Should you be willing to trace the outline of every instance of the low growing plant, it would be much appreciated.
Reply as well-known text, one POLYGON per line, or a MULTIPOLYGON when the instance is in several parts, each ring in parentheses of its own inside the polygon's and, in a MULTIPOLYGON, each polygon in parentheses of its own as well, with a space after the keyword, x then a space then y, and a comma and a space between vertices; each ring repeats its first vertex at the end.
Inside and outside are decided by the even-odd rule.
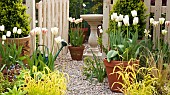
POLYGON ((48 67, 44 67, 43 70, 44 71, 38 71, 36 66, 33 66, 33 67, 32 71, 33 75, 31 75, 31 71, 27 70, 22 71, 23 74, 20 74, 25 76, 23 76, 24 78, 24 86, 22 86, 18 89, 22 89, 27 92, 28 95, 64 95, 66 94, 68 79, 68 75, 65 73, 59 72, 61 71, 56 70, 52 72, 48 67))
POLYGON ((106 71, 104 67, 104 63, 98 58, 97 57, 93 52, 93 59, 89 57, 84 58, 84 62, 83 73, 87 78, 88 79, 92 80, 92 78, 97 78, 98 82, 103 82, 103 81, 106 76, 106 71))

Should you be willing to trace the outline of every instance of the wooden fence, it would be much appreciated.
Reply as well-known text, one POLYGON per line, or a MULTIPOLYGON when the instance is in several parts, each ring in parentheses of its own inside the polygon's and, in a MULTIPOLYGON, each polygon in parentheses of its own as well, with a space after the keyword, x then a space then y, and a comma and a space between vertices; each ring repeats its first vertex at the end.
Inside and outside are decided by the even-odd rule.
MULTIPOLYGON (((170 21, 170 0, 167 0, 166 2, 166 6, 162 6, 162 0, 155 0, 155 6, 151 5, 151 0, 143 0, 145 4, 146 5, 148 10, 147 10, 146 14, 154 13, 154 18, 157 22, 161 16, 162 13, 165 13, 166 14, 166 18, 164 18, 168 21, 170 21)), ((117 0, 104 0, 103 9, 103 30, 106 31, 108 29, 109 25, 109 17, 110 19, 109 15, 110 11, 111 10, 113 5, 116 1, 117 0)), ((108 42, 108 38, 106 37, 108 37, 106 33, 104 33, 103 38, 103 43, 104 41, 106 46, 107 43, 105 42, 108 42)), ((157 27, 156 36, 158 38, 160 38, 160 27, 157 27)), ((168 34, 165 38, 165 40, 167 40, 170 45, 170 34, 169 32, 168 34)), ((146 29, 150 28, 149 27, 149 17, 147 17, 146 21, 147 21, 146 25, 146 29)), ((170 28, 170 26, 168 30, 169 30, 170 33, 170 28)), ((153 38, 155 38, 154 36, 153 38)))
MULTIPOLYGON (((42 44, 43 40, 45 40, 47 47, 50 48, 52 47, 52 41, 51 28, 54 27, 58 27, 59 29, 59 35, 58 35, 55 37, 59 36, 63 37, 61 38, 68 42, 68 27, 69 9, 69 0, 41 0, 39 3, 35 4, 35 0, 26 0, 26 4, 28 8, 27 11, 28 15, 29 13, 32 19, 31 26, 32 29, 36 27, 36 12, 35 10, 37 7, 38 11, 38 27, 45 28, 49 29, 48 30, 47 35, 45 39, 42 38, 42 34, 40 34, 39 39, 39 44, 42 44)), ((66 48, 61 52, 63 53, 67 53, 67 49, 66 48)), ((33 43, 32 47, 33 51, 35 47, 33 43)), ((35 38, 33 38, 31 39, 35 41, 35 38)))

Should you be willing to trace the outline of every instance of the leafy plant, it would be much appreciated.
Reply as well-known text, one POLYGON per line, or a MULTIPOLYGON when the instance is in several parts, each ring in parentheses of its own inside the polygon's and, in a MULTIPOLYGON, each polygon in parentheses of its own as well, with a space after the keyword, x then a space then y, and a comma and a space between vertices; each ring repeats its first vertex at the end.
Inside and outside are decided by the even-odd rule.
POLYGON ((44 67, 43 70, 44 71, 38 71, 38 68, 35 66, 34 65, 32 71, 33 75, 31 75, 31 71, 27 70, 22 71, 21 75, 24 75, 24 85, 26 86, 22 86, 18 89, 24 89, 22 90, 27 91, 27 94, 30 95, 64 95, 66 92, 68 80, 68 75, 65 73, 59 72, 61 71, 55 70, 53 73, 48 67, 44 67))
MULTIPOLYGON (((22 0, 1 0, 0 3, 0 12, 1 10, 0 17, 0 25, 4 25, 6 29, 3 33, 0 33, 0 36, 1 38, 4 33, 5 35, 7 31, 12 31, 13 29, 13 27, 16 27, 22 30, 22 31, 21 35, 17 35, 20 37, 24 37, 29 35, 30 29, 30 21, 29 17, 26 13, 26 5, 25 7, 22 3, 22 0)), ((15 38, 15 36, 13 36, 18 34, 14 34, 13 31, 11 34, 11 39, 12 37, 15 38)))
POLYGON ((156 90, 154 86, 152 86, 156 83, 154 82, 157 82, 158 78, 157 78, 151 74, 153 70, 158 71, 157 69, 153 67, 154 68, 148 68, 144 67, 138 68, 138 65, 135 64, 129 65, 125 68, 120 65, 114 67, 113 71, 114 72, 110 74, 112 74, 116 73, 119 74, 119 78, 122 78, 123 82, 124 83, 119 82, 115 82, 111 85, 114 86, 115 84, 119 84, 123 87, 118 89, 124 94, 127 95, 154 95, 156 94, 156 90), (139 74, 142 78, 142 80, 138 80, 138 76, 139 74), (119 71, 115 72, 116 69, 119 69, 119 71))
MULTIPOLYGON (((146 27, 146 20, 145 20, 147 16, 146 15, 145 13, 146 11, 147 10, 145 5, 143 1, 142 3, 142 0, 116 0, 116 2, 113 6, 112 11, 111 9, 110 15, 114 13, 122 14, 123 15, 129 15, 130 24, 129 29, 130 32, 135 33, 136 28, 135 27, 137 26, 133 26, 132 24, 133 22, 133 18, 130 14, 132 10, 134 10, 138 11, 137 17, 138 15, 139 19, 139 23, 137 27, 139 27, 138 28, 139 38, 142 38, 144 34, 143 32, 146 27)), ((114 22, 111 20, 110 19, 109 26, 109 30, 112 29, 114 29, 114 25, 113 27, 114 22)), ((126 26, 122 26, 122 31, 120 32, 126 32, 126 26)))
POLYGON ((92 80, 92 78, 97 78, 99 82, 103 82, 103 81, 106 76, 106 71, 103 64, 105 64, 98 58, 97 57, 92 51, 93 55, 93 59, 89 57, 85 57, 84 60, 84 64, 85 64, 83 68, 83 73, 87 78, 88 79, 92 80))
POLYGON ((1 95, 24 95, 28 92, 24 91, 20 90, 22 89, 17 89, 16 85, 14 85, 13 89, 7 88, 9 92, 2 93, 1 95))
MULTIPOLYGON (((4 45, 3 46, 0 42, 0 55, 2 59, 2 61, 0 65, 2 66, 0 67, 4 67, 7 66, 8 68, 13 65, 19 64, 19 65, 23 67, 21 68, 25 68, 23 62, 22 61, 27 58, 25 57, 27 56, 21 56, 22 54, 21 55, 22 51, 22 46, 18 46, 18 48, 15 43, 13 44, 8 44, 8 43, 4 45)), ((5 68, 0 68, 3 69, 5 68)))

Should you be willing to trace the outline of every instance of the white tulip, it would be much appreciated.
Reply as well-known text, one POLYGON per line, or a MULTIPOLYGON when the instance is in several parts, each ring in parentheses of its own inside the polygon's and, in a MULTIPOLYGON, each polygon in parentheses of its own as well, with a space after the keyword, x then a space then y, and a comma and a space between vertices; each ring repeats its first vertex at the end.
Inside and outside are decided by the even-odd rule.
POLYGON ((83 18, 78 19, 80 20, 81 23, 83 20, 83 18))
POLYGON ((22 32, 22 30, 20 29, 18 29, 17 34, 21 34, 22 32))
POLYGON ((145 32, 145 37, 149 37, 147 36, 151 37, 150 33, 149 35, 150 31, 146 29, 145 28, 144 34, 145 32))
POLYGON ((124 18, 128 20, 129 22, 129 16, 127 15, 126 14, 124 18))
POLYGON ((132 16, 135 17, 137 16, 137 12, 138 11, 134 10, 132 11, 131 12, 132 16))
POLYGON ((59 30, 59 28, 55 27, 51 28, 51 31, 53 35, 57 35, 59 30))
POLYGON ((164 24, 165 20, 165 18, 159 18, 159 22, 161 25, 164 24))
POLYGON ((31 36, 35 36, 36 34, 36 32, 35 28, 31 30, 30 33, 31 36))
POLYGON ((118 27, 121 27, 122 26, 122 22, 118 22, 118 27))
POLYGON ((101 32, 99 33, 103 33, 103 29, 98 30, 101 32))
POLYGON ((14 35, 17 31, 17 27, 14 27, 13 30, 14 35))
POLYGON ((70 17, 68 19, 71 23, 73 19, 74 18, 70 17))
POLYGON ((111 16, 111 20, 116 20, 117 18, 117 13, 113 13, 111 16))
POLYGON ((11 32, 9 31, 7 31, 6 36, 9 37, 11 36, 11 32))
POLYGON ((60 43, 61 43, 61 36, 58 36, 58 37, 54 39, 57 44, 60 43))
POLYGON ((6 35, 2 35, 2 40, 6 40, 6 35))
POLYGON ((115 21, 118 22, 119 22, 119 17, 118 15, 115 21))
POLYGON ((5 26, 3 25, 1 26, 0 27, 0 31, 4 31, 5 30, 5 26))
POLYGON ((48 31, 46 28, 42 28, 42 34, 45 35, 48 31))
POLYGON ((41 28, 40 27, 36 27, 35 29, 36 35, 40 35, 41 31, 41 28))
POLYGON ((98 29, 101 29, 103 27, 99 26, 98 25, 98 29))
POLYGON ((125 26, 129 26, 129 19, 127 17, 123 19, 123 22, 125 26))
POLYGON ((168 31, 166 30, 162 30, 162 35, 166 35, 168 31))
POLYGON ((153 18, 150 18, 150 24, 153 24, 154 20, 153 18))
POLYGON ((133 25, 137 25, 139 21, 139 18, 138 17, 134 17, 133 21, 133 25))
POLYGON ((2 45, 4 45, 5 41, 2 41, 2 45))
POLYGON ((119 14, 119 22, 123 20, 123 15, 119 14))
POLYGON ((81 21, 78 19, 77 19, 75 20, 75 24, 77 24, 81 21))
POLYGON ((153 24, 154 27, 157 27, 159 23, 159 21, 154 21, 153 24))
POLYGON ((83 3, 83 7, 86 7, 86 5, 87 4, 83 3))

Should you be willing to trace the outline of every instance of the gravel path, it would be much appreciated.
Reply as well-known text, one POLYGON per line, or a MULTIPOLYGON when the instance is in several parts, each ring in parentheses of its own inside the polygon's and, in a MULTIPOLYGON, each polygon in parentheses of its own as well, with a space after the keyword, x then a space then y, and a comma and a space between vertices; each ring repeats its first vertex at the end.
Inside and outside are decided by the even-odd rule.
POLYGON ((76 61, 72 60, 69 53, 68 54, 57 59, 56 63, 58 67, 59 68, 63 70, 64 72, 68 73, 70 79, 68 84, 68 88, 67 95, 121 95, 123 94, 119 94, 113 93, 111 92, 108 85, 107 78, 105 78, 103 83, 96 83, 98 82, 89 83, 91 82, 85 79, 86 77, 83 75, 82 74, 83 61, 76 61))

